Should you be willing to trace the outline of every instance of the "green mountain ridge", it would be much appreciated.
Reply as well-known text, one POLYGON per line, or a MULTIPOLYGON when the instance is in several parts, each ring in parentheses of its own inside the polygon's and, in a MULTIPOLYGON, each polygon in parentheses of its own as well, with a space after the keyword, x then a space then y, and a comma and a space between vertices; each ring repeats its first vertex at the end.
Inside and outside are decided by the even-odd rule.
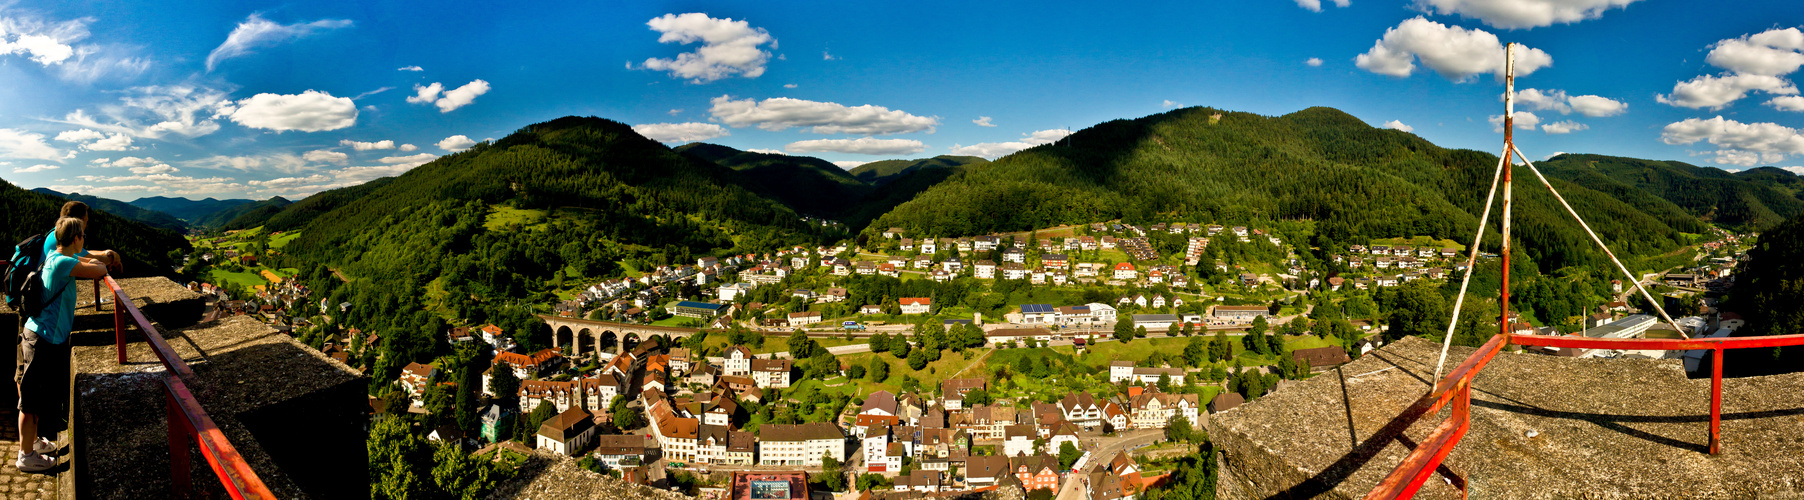
POLYGON ((918 160, 889 160, 891 165, 900 165, 889 169, 886 177, 871 176, 876 182, 868 182, 830 162, 813 157, 751 152, 708 143, 692 143, 674 148, 677 152, 696 159, 715 163, 737 172, 731 181, 765 197, 783 204, 801 214, 838 220, 853 228, 858 228, 929 187, 963 170, 965 165, 983 161, 973 157, 942 157, 918 160))
POLYGON ((186 230, 187 224, 173 215, 132 205, 126 202, 76 193, 62 193, 46 188, 36 188, 31 191, 71 200, 84 202, 94 209, 110 213, 157 228, 171 230, 179 233, 186 230))
POLYGON ((956 168, 976 164, 989 163, 986 159, 974 156, 941 155, 932 158, 912 160, 885 160, 866 163, 849 170, 853 176, 865 182, 875 185, 887 184, 903 174, 923 169, 938 168, 956 168))
POLYGON ((199 220, 196 224, 206 227, 227 230, 248 229, 257 226, 292 203, 286 199, 278 196, 267 200, 238 205, 221 210, 199 220))
MULTIPOLYGON (((1378 238, 1419 235, 1470 240, 1497 158, 1480 151, 1441 148, 1413 134, 1371 126, 1337 109, 1316 107, 1276 117, 1198 107, 1181 109, 1131 120, 1112 120, 1075 133, 1069 143, 1044 145, 1017 152, 932 187, 878 219, 867 228, 902 227, 923 236, 963 236, 1110 220, 1251 222, 1259 220, 1306 219, 1315 221, 1315 247, 1334 248, 1378 238)), ((1654 200, 1640 200, 1647 210, 1585 186, 1556 178, 1552 182, 1619 254, 1648 255, 1674 249, 1687 240, 1679 233, 1702 231, 1704 224, 1654 200)), ((1524 184, 1516 188, 1515 233, 1520 248, 1545 269, 1598 263, 1604 258, 1545 190, 1524 184)))
POLYGON ((1804 212, 1804 200, 1797 197, 1798 187, 1804 187, 1804 180, 1785 170, 1769 167, 1737 173, 1710 167, 1701 167, 1675 161, 1661 161, 1588 154, 1564 154, 1536 164, 1548 174, 1606 192, 1612 187, 1628 187, 1658 196, 1693 216, 1732 228, 1758 231, 1804 212))
POLYGON ((201 200, 191 200, 186 198, 174 197, 153 196, 140 198, 127 203, 137 207, 169 214, 192 224, 222 210, 237 206, 255 202, 258 200, 240 199, 233 199, 221 200, 213 198, 208 198, 201 200))
MULTIPOLYGON (((173 276, 173 268, 181 262, 179 255, 193 251, 191 245, 179 233, 124 218, 104 210, 95 210, 89 219, 93 226, 88 230, 88 247, 119 251, 125 258, 125 271, 120 277, 173 276)), ((41 232, 47 232, 52 229, 61 207, 68 200, 62 197, 20 188, 8 182, 0 182, 0 238, 12 245, 41 232)))

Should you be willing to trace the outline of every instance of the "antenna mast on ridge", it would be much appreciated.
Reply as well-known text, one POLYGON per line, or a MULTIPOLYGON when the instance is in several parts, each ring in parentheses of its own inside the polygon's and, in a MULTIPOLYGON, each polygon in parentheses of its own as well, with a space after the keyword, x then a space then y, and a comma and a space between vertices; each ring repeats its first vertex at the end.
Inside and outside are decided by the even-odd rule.
POLYGON ((1520 151, 1513 142, 1514 120, 1514 43, 1506 44, 1503 76, 1505 81, 1505 114, 1503 120, 1504 146, 1472 245, 1469 249, 1465 272, 1446 333, 1443 339, 1443 346, 1434 379, 1436 386, 1433 390, 1439 390, 1440 376, 1454 332, 1457 327, 1467 288, 1476 263, 1484 230, 1487 225, 1493 198, 1501 181, 1503 189, 1500 256, 1501 263, 1500 316, 1500 334, 1509 336, 1513 329, 1509 311, 1509 289, 1513 195, 1511 173, 1514 164, 1511 155, 1520 160, 1553 195, 1618 269, 1627 277, 1644 299, 1685 339, 1691 338, 1664 310, 1661 304, 1653 299, 1637 278, 1628 270, 1539 170, 1520 151))

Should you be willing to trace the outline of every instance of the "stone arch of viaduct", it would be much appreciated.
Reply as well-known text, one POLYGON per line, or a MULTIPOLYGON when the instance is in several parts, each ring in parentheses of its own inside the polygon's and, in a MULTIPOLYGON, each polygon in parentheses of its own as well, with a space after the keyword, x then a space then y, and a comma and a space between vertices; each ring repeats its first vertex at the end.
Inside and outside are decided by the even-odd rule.
POLYGON ((642 341, 656 335, 667 335, 673 340, 679 341, 699 331, 699 329, 631 324, 544 315, 538 315, 552 330, 554 347, 562 348, 568 357, 582 356, 598 350, 619 355, 625 343, 642 341))

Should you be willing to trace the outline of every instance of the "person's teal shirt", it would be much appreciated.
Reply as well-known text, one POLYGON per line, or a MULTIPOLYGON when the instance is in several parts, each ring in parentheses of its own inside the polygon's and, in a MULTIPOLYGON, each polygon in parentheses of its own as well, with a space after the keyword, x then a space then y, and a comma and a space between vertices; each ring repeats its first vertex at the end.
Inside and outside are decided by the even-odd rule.
POLYGON ((78 259, 55 252, 46 260, 42 276, 44 309, 26 321, 26 327, 37 333, 39 337, 54 344, 65 344, 71 331, 73 317, 77 301, 77 293, 68 289, 76 279, 70 274, 79 262, 78 259))
MULTIPOLYGON (((48 234, 45 241, 44 252, 46 256, 57 253, 58 248, 56 235, 54 228, 48 234)), ((76 257, 87 257, 91 254, 85 248, 78 250, 76 257)))

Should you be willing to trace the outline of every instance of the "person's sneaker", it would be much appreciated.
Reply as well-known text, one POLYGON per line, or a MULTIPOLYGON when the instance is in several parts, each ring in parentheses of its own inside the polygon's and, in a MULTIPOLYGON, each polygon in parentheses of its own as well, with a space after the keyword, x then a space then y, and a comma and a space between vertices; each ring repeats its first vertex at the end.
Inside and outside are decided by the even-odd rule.
POLYGON ((36 453, 20 454, 15 462, 16 467, 23 472, 40 472, 48 470, 56 466, 57 464, 56 460, 45 455, 36 453))
POLYGON ((50 455, 55 453, 60 447, 47 438, 39 437, 34 445, 33 451, 39 454, 50 455))

